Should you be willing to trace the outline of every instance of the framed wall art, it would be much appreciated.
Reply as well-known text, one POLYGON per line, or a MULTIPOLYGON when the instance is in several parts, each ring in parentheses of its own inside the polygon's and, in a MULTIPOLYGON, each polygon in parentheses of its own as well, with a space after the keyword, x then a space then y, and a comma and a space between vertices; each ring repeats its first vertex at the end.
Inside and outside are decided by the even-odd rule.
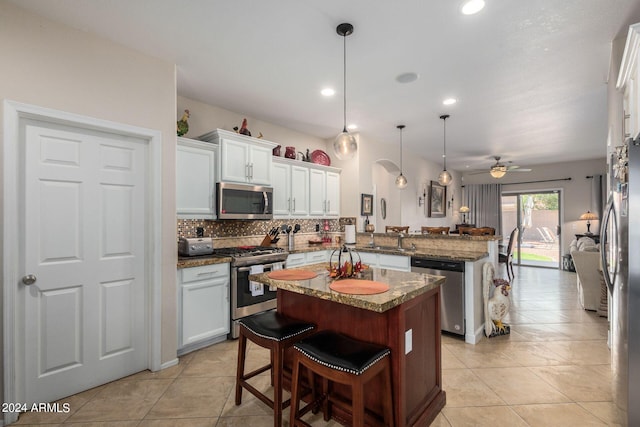
POLYGON ((430 185, 429 194, 428 212, 428 216, 433 218, 442 217, 446 217, 446 187, 441 185, 435 181, 431 181, 430 185))
POLYGON ((361 194, 361 216, 372 216, 373 214, 373 195, 369 194, 361 194))

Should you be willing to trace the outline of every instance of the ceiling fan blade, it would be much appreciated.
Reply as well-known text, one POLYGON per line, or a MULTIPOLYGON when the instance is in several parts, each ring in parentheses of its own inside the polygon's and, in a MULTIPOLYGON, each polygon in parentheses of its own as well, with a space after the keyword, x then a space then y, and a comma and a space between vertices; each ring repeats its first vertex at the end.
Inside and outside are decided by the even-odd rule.
POLYGON ((506 172, 531 172, 532 170, 533 169, 523 168, 518 168, 516 169, 510 169, 506 172))
POLYGON ((464 173, 464 175, 476 175, 488 173, 490 172, 487 170, 482 170, 480 171, 476 171, 468 173, 464 173))

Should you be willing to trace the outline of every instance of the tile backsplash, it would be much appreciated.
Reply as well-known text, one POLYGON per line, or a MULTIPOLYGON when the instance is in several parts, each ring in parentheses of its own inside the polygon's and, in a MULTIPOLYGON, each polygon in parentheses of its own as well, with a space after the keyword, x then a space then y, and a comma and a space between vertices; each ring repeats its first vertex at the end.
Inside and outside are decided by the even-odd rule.
POLYGON ((236 246, 248 244, 259 244, 264 236, 274 227, 280 227, 284 224, 293 226, 298 223, 300 227, 299 235, 316 235, 316 223, 322 232, 326 221, 329 227, 328 233, 333 236, 344 232, 344 225, 351 223, 355 224, 356 218, 341 218, 337 219, 302 219, 280 220, 201 220, 181 219, 177 220, 177 239, 181 237, 196 237, 196 229, 201 226, 204 230, 204 236, 211 237, 222 242, 219 246, 236 246))

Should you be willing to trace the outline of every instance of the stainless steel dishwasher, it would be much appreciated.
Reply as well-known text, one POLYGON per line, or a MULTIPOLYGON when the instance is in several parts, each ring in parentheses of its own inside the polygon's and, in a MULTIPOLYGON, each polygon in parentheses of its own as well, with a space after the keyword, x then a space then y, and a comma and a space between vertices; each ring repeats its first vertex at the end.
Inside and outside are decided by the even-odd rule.
POLYGON ((443 276, 446 278, 445 282, 441 287, 441 330, 455 334, 464 336, 465 332, 465 294, 464 277, 465 263, 462 261, 456 261, 432 259, 416 257, 411 257, 411 271, 418 273, 425 273, 433 275, 443 276))

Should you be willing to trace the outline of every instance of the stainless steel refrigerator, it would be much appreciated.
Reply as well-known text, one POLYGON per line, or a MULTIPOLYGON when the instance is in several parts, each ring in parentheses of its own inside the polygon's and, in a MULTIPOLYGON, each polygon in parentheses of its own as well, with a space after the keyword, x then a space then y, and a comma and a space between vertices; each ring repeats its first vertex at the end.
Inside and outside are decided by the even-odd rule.
POLYGON ((628 139, 625 145, 618 147, 611 155, 609 178, 610 187, 608 203, 601 224, 601 252, 604 277, 609 289, 610 301, 610 330, 614 402, 626 418, 625 425, 632 426, 640 426, 640 136, 634 140, 628 139))

